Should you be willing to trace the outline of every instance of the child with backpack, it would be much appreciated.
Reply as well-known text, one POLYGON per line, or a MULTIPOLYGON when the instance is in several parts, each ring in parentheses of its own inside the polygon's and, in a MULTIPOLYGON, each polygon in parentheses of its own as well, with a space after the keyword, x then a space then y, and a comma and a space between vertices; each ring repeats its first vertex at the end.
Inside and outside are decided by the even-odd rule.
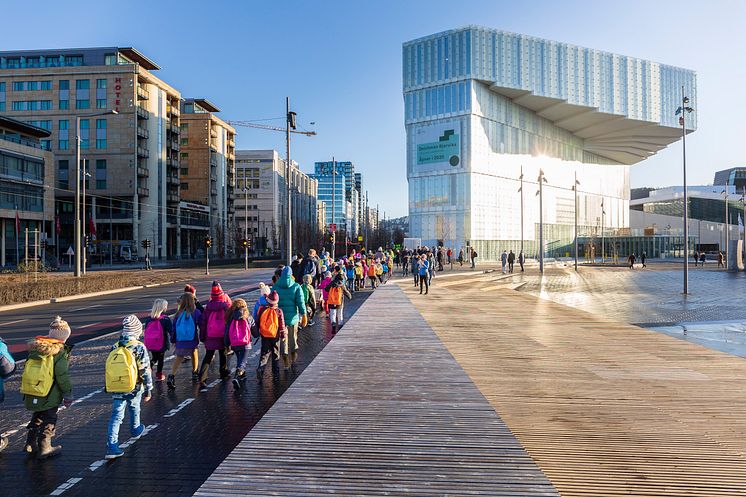
POLYGON ((173 319, 170 339, 175 345, 174 358, 170 375, 167 380, 167 385, 170 390, 175 389, 175 375, 182 362, 187 358, 191 358, 192 370, 192 382, 196 383, 199 379, 197 371, 198 367, 198 354, 199 340, 198 325, 201 319, 201 312, 196 306, 196 299, 193 293, 185 292, 179 299, 178 307, 173 319))
POLYGON ((206 381, 209 367, 217 350, 219 357, 220 377, 223 381, 229 377, 227 365, 226 347, 224 339, 225 331, 225 315, 232 303, 231 299, 225 294, 217 281, 213 280, 210 299, 201 317, 200 334, 200 341, 204 344, 206 352, 198 373, 201 388, 207 387, 206 381))
POLYGON ((72 347, 65 344, 71 333, 68 323, 57 316, 50 325, 47 337, 38 336, 28 344, 28 356, 22 377, 20 390, 23 395, 26 409, 34 413, 27 427, 28 432, 24 451, 29 454, 35 454, 38 459, 45 459, 60 453, 62 446, 51 446, 51 440, 55 433, 58 411, 61 404, 68 408, 72 403, 72 385, 69 373, 69 358, 72 347))
POLYGON ((254 320, 250 314, 245 300, 238 298, 233 301, 231 306, 226 312, 225 318, 226 328, 226 340, 234 352, 236 357, 236 368, 232 382, 235 390, 240 391, 246 379, 246 375, 245 371, 248 360, 248 352, 251 348, 252 334, 251 330, 254 326, 254 320))
MULTIPOLYGON (((8 379, 16 371, 16 364, 4 341, 0 337, 0 404, 4 401, 5 394, 4 387, 4 380, 8 379)), ((5 436, 0 436, 0 453, 9 445, 9 439, 5 436)))
POLYGON ((342 327, 343 316, 344 298, 346 296, 351 299, 352 295, 346 287, 344 277, 340 267, 337 266, 331 283, 329 289, 328 304, 333 335, 342 327))
POLYGON ((308 316, 309 321, 307 325, 311 325, 313 324, 310 320, 314 317, 316 309, 317 304, 316 297, 316 291, 312 285, 313 279, 309 274, 303 276, 303 283, 302 287, 306 296, 306 309, 308 316))
POLYGON ((346 282, 348 290, 352 293, 355 291, 355 268, 354 263, 351 257, 346 264, 346 282))
POLYGON ((328 300, 329 285, 331 284, 332 278, 331 272, 325 271, 323 279, 319 285, 319 288, 322 292, 322 299, 321 304, 326 314, 329 315, 328 300))
POLYGON ((122 329, 119 340, 113 345, 106 362, 105 370, 106 384, 106 391, 112 394, 112 413, 108 427, 106 460, 114 459, 122 456, 125 452, 118 446, 119 430, 125 415, 125 408, 130 412, 130 432, 133 439, 138 439, 143 433, 145 428, 140 419, 141 401, 150 402, 153 387, 152 374, 148 352, 144 344, 140 341, 143 331, 143 326, 137 316, 132 314, 123 318, 122 329))
POLYGON ((266 298, 267 305, 259 307, 257 324, 261 338, 261 353, 259 365, 256 371, 257 379, 262 382, 267 363, 272 360, 272 371, 274 376, 279 375, 280 351, 280 346, 287 333, 283 312, 278 306, 279 302, 279 296, 276 291, 271 291, 266 298))
POLYGON ((168 302, 163 299, 156 299, 153 304, 150 315, 144 322, 144 342, 145 346, 151 355, 151 364, 156 366, 155 382, 158 382, 166 379, 163 373, 165 354, 170 347, 171 321, 165 314, 168 307, 168 302))
POLYGON ((354 287, 355 291, 359 291, 362 287, 364 274, 363 271, 362 264, 358 259, 354 266, 354 287))

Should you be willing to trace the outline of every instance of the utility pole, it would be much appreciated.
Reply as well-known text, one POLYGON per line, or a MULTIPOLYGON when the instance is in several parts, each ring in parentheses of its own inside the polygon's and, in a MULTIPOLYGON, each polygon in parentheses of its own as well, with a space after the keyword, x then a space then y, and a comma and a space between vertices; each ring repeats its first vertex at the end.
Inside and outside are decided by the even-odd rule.
POLYGON ((679 122, 682 127, 682 155, 683 177, 684 228, 684 270, 683 275, 684 279, 683 286, 683 291, 684 295, 688 295, 688 198, 687 187, 686 164, 686 131, 685 118, 686 114, 694 111, 693 107, 688 107, 689 99, 685 94, 684 86, 682 84, 681 91, 681 106, 676 110, 675 115, 682 114, 679 118, 679 122))
POLYGON ((332 244, 331 250, 332 260, 335 260, 336 244, 336 234, 335 211, 336 187, 336 167, 335 156, 332 159, 332 166, 331 170, 332 180, 332 207, 330 228, 331 230, 333 225, 334 227, 331 234, 332 244))
POLYGON ((725 232, 725 256, 724 263, 726 270, 728 267, 729 239, 729 222, 728 199, 728 188, 727 184, 723 186, 725 188, 723 192, 725 201, 725 224, 724 228, 725 232))
POLYGON ((539 215, 539 254, 540 270, 540 274, 543 275, 544 271, 544 248, 543 225, 543 185, 547 180, 545 179, 543 169, 540 169, 538 180, 539 186, 539 190, 537 193, 539 196, 539 206, 540 210, 539 215))
POLYGON ((577 179, 577 171, 575 171, 573 188, 574 192, 574 204, 575 208, 574 225, 574 268, 577 273, 578 267, 578 187, 580 183, 577 179))
POLYGON ((291 180, 290 175, 291 171, 290 144, 290 133, 291 127, 295 130, 295 113, 291 113, 289 97, 286 97, 286 178, 287 186, 286 190, 287 200, 287 224, 286 228, 287 246, 286 251, 287 265, 290 266, 292 259, 292 231, 291 198, 291 180))
POLYGON ((602 212, 601 213, 601 252, 602 264, 606 263, 605 262, 605 254, 604 250, 605 246, 605 241, 604 224, 605 216, 604 199, 602 198, 601 204, 601 208, 602 212))
POLYGON ((80 209, 80 173, 80 152, 81 148, 80 144, 81 140, 80 135, 80 118, 78 115, 76 118, 76 162, 75 169, 76 173, 75 186, 75 204, 74 213, 75 217, 74 226, 74 255, 75 259, 74 276, 81 277, 80 251, 81 247, 81 236, 80 209))
POLYGON ((518 191, 520 192, 520 222, 521 224, 520 229, 521 235, 520 252, 523 253, 524 249, 524 197, 523 182, 524 176, 523 171, 523 167, 521 164, 521 170, 519 178, 520 182, 520 186, 518 191))
MULTIPOLYGON (((81 223, 82 237, 85 242, 86 232, 86 221, 87 223, 85 206, 86 198, 86 189, 85 185, 86 179, 88 175, 87 170, 87 159, 83 159, 82 184, 82 221, 81 223)), ((87 248, 88 244, 84 242, 81 254, 82 260, 82 274, 85 275, 86 274, 87 256, 87 248)))
POLYGON ((248 259, 248 189, 246 171, 247 169, 245 164, 243 169, 244 177, 244 182, 243 191, 244 195, 245 227, 244 243, 245 253, 245 270, 248 271, 249 264, 248 259))

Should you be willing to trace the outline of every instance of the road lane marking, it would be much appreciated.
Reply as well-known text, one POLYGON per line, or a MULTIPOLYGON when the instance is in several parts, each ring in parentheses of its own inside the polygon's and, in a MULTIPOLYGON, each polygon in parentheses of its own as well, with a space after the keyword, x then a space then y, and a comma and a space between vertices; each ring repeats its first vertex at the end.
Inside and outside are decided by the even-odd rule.
POLYGON ((138 440, 142 438, 155 429, 160 425, 158 424, 152 424, 154 425, 149 425, 145 427, 142 434, 138 437, 133 437, 128 440, 124 443, 119 445, 121 449, 126 449, 132 445, 138 440))
POLYGON ((9 321, 11 322, 0 323, 0 326, 3 326, 10 325, 19 323, 30 320, 28 319, 19 319, 21 320, 9 321))
POLYGON ((79 329, 83 329, 97 325, 103 323, 101 322, 95 322, 97 323, 92 323, 85 325, 77 327, 79 329))
POLYGON ((92 471, 94 471, 106 463, 106 461, 107 460, 104 459, 96 461, 89 466, 89 470, 92 471))
POLYGON ((56 496, 60 495, 83 479, 78 477, 76 478, 71 478, 57 487, 50 495, 52 496, 56 496))
POLYGON ((67 312, 75 312, 83 310, 91 309, 93 308, 100 307, 104 304, 95 304, 97 305, 93 305, 79 308, 70 310, 70 311, 67 312))
POLYGON ((172 417, 178 413, 178 412, 186 407, 190 404, 196 400, 193 398, 187 398, 176 407, 177 408, 172 409, 166 414, 162 417, 168 418, 166 417, 172 417))

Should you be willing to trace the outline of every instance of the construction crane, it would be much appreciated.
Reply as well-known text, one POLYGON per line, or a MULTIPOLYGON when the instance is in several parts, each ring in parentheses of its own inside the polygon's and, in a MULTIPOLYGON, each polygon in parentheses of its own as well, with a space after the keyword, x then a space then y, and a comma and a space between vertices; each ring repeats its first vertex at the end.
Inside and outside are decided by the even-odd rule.
MULTIPOLYGON (((288 131, 284 128, 276 127, 262 124, 258 124, 254 122, 248 121, 225 121, 232 126, 237 126, 253 128, 284 132, 288 131)), ((290 129, 289 132, 309 136, 315 136, 317 133, 314 131, 302 131, 294 129, 290 129)))

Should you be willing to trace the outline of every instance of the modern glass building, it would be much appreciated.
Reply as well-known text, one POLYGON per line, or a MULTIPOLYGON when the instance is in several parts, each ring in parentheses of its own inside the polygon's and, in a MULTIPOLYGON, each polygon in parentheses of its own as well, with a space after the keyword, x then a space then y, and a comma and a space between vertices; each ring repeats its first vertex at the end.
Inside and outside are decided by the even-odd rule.
MULTIPOLYGON (((524 250, 529 257, 538 255, 539 200, 536 195, 540 170, 547 181, 543 189, 545 248, 547 254, 564 254, 571 250, 575 212, 574 180, 578 179, 578 215, 581 235, 596 236, 603 231, 629 227, 629 166, 645 159, 679 139, 682 131, 675 111, 680 104, 682 86, 692 102, 696 102, 696 77, 693 71, 621 55, 475 26, 469 26, 406 42, 403 46, 403 86, 407 140, 410 234, 429 246, 439 243, 456 248, 474 246, 482 260, 495 260, 504 249, 524 250)), ((687 133, 696 129, 696 113, 687 117, 687 133)))
POLYGON ((331 223, 337 224, 337 229, 352 239, 359 233, 361 221, 359 216, 363 199, 362 190, 362 175, 355 172, 354 164, 349 161, 328 161, 315 163, 313 176, 318 182, 318 201, 325 204, 325 232, 331 223), (335 175, 331 175, 334 169, 335 175))

